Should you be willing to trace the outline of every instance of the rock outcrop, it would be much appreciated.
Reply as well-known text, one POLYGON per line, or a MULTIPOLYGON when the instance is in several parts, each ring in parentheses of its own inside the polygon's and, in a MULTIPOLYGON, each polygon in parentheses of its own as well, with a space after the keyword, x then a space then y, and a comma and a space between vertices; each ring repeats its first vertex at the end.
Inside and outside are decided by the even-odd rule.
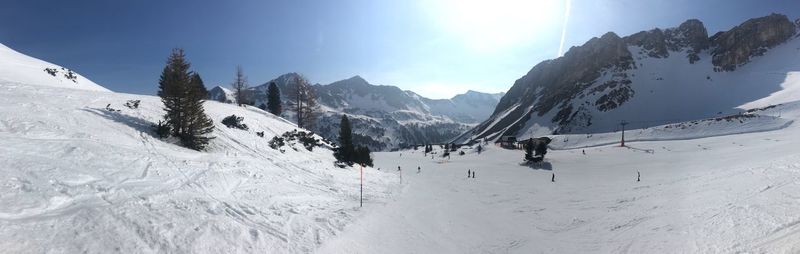
POLYGON ((769 49, 791 38, 796 32, 796 26, 785 15, 779 14, 772 14, 768 16, 748 20, 740 25, 735 27, 728 31, 715 34, 711 39, 712 47, 712 60, 718 71, 733 71, 739 66, 743 65, 749 62, 752 57, 761 55, 769 49))
POLYGON ((696 19, 690 19, 681 24, 679 27, 665 30, 665 34, 667 39, 667 46, 670 51, 680 51, 687 48, 687 56, 690 63, 694 63, 700 59, 698 55, 701 51, 709 48, 710 42, 707 31, 702 22, 696 19))
POLYGON ((707 31, 702 22, 696 19, 690 19, 681 24, 680 26, 663 30, 656 28, 649 31, 643 31, 623 38, 627 44, 638 46, 645 50, 648 57, 660 58, 664 58, 668 57, 670 51, 678 52, 686 50, 688 54, 689 62, 693 63, 699 60, 698 53, 708 48, 710 44, 707 31))
POLYGON ((504 133, 514 133, 521 128, 532 115, 541 116, 555 109, 559 112, 552 120, 556 122, 565 124, 578 115, 571 106, 566 103, 594 84, 604 70, 619 71, 634 68, 633 59, 624 40, 611 31, 598 38, 593 38, 580 47, 573 47, 561 58, 545 61, 537 65, 523 77, 517 80, 511 88, 499 102, 494 114, 508 113, 501 121, 491 126, 487 122, 478 127, 489 128, 489 132, 495 133, 501 130, 505 129, 504 133), (510 108, 514 105, 531 105, 529 106, 510 108))
MULTIPOLYGON (((581 46, 571 48, 564 56, 538 63, 525 75, 516 81, 500 101, 489 119, 458 138, 463 141, 486 138, 491 139, 506 135, 518 136, 536 124, 560 133, 587 130, 601 118, 628 103, 639 94, 654 94, 653 88, 640 88, 646 83, 669 85, 659 73, 671 72, 670 68, 662 69, 666 65, 677 65, 696 74, 702 82, 713 82, 712 75, 702 72, 731 71, 749 62, 752 58, 764 54, 767 50, 791 39, 800 27, 800 19, 793 22, 783 15, 773 14, 765 17, 751 19, 728 31, 718 33, 710 37, 703 23, 696 19, 690 19, 673 28, 661 29, 657 28, 636 33, 622 38, 611 32, 597 38, 593 38, 581 46), (656 60, 677 57, 686 57, 688 65, 682 65, 674 61, 656 60), (702 63, 698 71, 690 67, 705 58, 711 60, 702 63), (646 72, 638 71, 640 67, 648 68, 647 64, 654 64, 653 69, 646 72), (633 80, 639 80, 638 90, 634 90, 633 80), (648 77, 633 78, 637 73, 648 77)), ((592 129, 607 130, 595 125, 592 129)), ((602 124, 610 125, 606 117, 602 124)))

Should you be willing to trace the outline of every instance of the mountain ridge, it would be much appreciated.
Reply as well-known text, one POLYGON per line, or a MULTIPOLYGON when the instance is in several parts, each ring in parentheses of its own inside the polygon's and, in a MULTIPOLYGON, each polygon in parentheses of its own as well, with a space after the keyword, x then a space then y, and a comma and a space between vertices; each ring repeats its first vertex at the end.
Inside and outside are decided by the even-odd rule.
MULTIPOLYGON (((358 74, 349 78, 333 82, 326 85, 316 84, 312 86, 316 91, 321 113, 318 122, 318 130, 322 136, 334 140, 338 135, 338 124, 342 115, 347 114, 351 119, 356 141, 368 146, 374 150, 388 150, 429 143, 445 143, 471 128, 488 116, 503 93, 490 94, 473 91, 468 91, 448 99, 430 99, 408 90, 403 90, 395 86, 371 84, 358 74)), ((266 104, 266 91, 269 84, 274 81, 281 91, 284 105, 288 97, 285 92, 294 84, 294 77, 300 77, 299 73, 288 73, 279 76, 263 84, 249 88, 245 94, 252 105, 260 106, 266 104)), ((234 102, 230 92, 226 92, 226 88, 220 86, 210 89, 209 98, 219 101, 234 102)), ((284 110, 283 117, 289 119, 295 116, 292 112, 284 110)))
POLYGON ((517 79, 499 103, 488 120, 456 139, 459 143, 482 138, 495 139, 505 135, 523 137, 561 133, 589 133, 618 130, 620 121, 636 122, 636 127, 643 128, 667 123, 706 118, 719 114, 740 112, 737 107, 759 99, 779 90, 787 75, 800 69, 800 64, 792 60, 800 51, 792 48, 797 44, 798 21, 792 22, 783 14, 773 14, 763 17, 750 19, 727 31, 721 31, 710 37, 701 21, 690 19, 673 28, 648 30, 621 37, 612 32, 591 39, 581 46, 571 47, 564 56, 539 62, 525 75, 517 79))

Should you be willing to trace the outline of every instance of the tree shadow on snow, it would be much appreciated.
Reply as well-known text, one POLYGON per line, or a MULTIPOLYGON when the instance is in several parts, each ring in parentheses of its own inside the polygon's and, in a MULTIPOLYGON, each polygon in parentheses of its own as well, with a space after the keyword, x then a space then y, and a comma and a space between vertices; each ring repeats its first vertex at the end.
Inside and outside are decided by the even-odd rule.
POLYGON ((531 163, 523 162, 525 163, 520 163, 521 166, 527 166, 533 169, 540 170, 545 170, 552 171, 553 169, 553 167, 551 163, 547 161, 542 161, 544 162, 531 163))
POLYGON ((113 112, 106 109, 92 108, 84 108, 80 110, 82 110, 102 117, 116 122, 124 124, 141 132, 149 135, 155 138, 155 136, 152 132, 152 125, 154 124, 146 120, 123 114, 119 112, 113 112))

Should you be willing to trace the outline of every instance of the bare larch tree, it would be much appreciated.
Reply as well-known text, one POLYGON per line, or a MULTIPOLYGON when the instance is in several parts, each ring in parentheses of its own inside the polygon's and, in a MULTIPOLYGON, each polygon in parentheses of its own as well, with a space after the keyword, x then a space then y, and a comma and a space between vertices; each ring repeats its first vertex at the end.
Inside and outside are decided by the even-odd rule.
POLYGON ((290 106, 291 110, 295 111, 297 118, 298 127, 314 131, 318 107, 316 100, 316 94, 314 89, 304 77, 300 75, 296 75, 293 79, 294 83, 290 85, 288 93, 290 106))
POLYGON ((236 76, 234 82, 231 84, 237 104, 240 106, 247 103, 246 101, 245 92, 249 87, 246 76, 244 76, 243 72, 242 67, 237 65, 236 70, 236 76))

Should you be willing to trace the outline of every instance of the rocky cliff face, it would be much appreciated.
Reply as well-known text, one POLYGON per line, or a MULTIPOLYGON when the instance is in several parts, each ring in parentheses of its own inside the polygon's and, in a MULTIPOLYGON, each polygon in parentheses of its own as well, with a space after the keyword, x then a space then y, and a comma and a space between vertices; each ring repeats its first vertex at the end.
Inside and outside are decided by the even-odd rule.
POLYGON ((640 47, 646 52, 649 57, 660 58, 665 58, 670 56, 669 51, 676 51, 687 50, 689 62, 693 63, 699 60, 698 53, 708 48, 710 43, 706 29, 700 20, 692 19, 686 21, 676 28, 671 28, 662 30, 658 28, 648 31, 643 31, 623 38, 628 45, 635 45, 640 47))
POLYGON ((739 66, 743 65, 749 62, 751 58, 762 55, 771 48, 791 38, 796 32, 796 26, 785 15, 777 14, 773 14, 768 16, 748 20, 740 25, 728 31, 718 33, 711 37, 713 62, 721 71, 733 71, 739 66))
MULTIPOLYGON (((668 74, 677 77, 669 80, 685 80, 677 70, 688 70, 692 72, 691 83, 704 83, 713 82, 714 73, 721 70, 730 71, 793 37, 798 27, 785 16, 777 14, 749 20, 728 31, 718 33, 710 38, 702 22, 692 18, 673 28, 644 31, 622 38, 610 32, 598 38, 593 38, 580 47, 572 47, 563 57, 538 63, 524 76, 517 80, 501 100, 490 118, 458 139, 462 141, 483 138, 496 138, 502 135, 524 136, 537 127, 555 132, 585 132, 614 130, 609 120, 631 109, 619 110, 639 96, 652 98, 658 90, 662 89, 671 96, 679 96, 680 91, 668 90, 668 74)), ((659 106, 659 110, 671 111, 669 106, 659 106)), ((674 87, 689 86, 691 84, 679 84, 674 87)), ((703 115, 690 113, 685 115, 703 115)))
MULTIPOLYGON (((517 81, 500 101, 493 114, 494 116, 505 115, 497 122, 485 122, 478 127, 481 132, 486 133, 513 132, 521 128, 532 117, 542 117, 549 112, 554 111, 559 112, 551 118, 553 122, 564 124, 580 116, 582 109, 566 103, 572 99, 581 96, 581 92, 594 85, 603 72, 618 72, 634 68, 632 56, 628 50, 624 41, 614 33, 608 33, 599 38, 593 38, 580 47, 573 47, 561 58, 545 61, 537 65, 524 76, 517 81)), ((597 90, 603 91, 610 89, 622 94, 629 94, 629 89, 625 87, 625 76, 606 81, 597 90)), ((621 101, 610 102, 618 98, 607 98, 597 102, 611 108, 622 103, 621 101)))

